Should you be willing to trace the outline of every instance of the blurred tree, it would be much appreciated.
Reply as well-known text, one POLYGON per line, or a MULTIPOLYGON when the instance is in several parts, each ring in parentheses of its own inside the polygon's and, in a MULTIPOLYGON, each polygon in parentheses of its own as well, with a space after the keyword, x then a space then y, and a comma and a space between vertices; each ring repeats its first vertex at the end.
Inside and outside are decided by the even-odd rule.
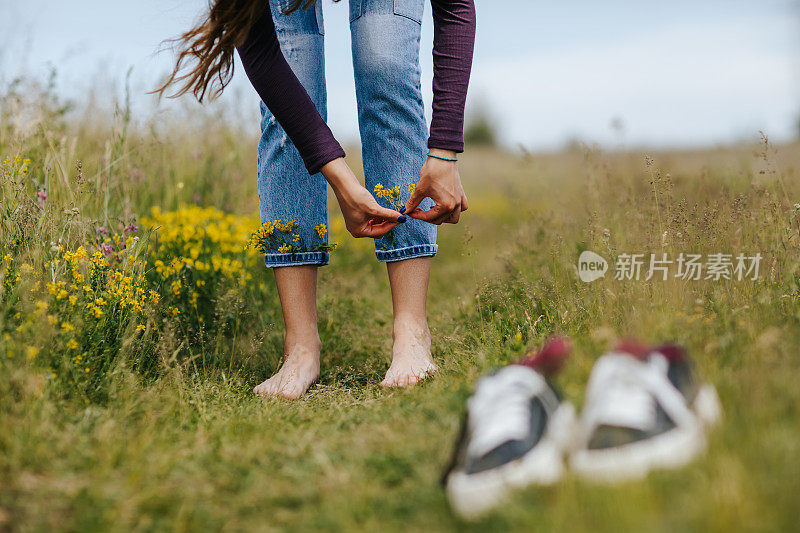
POLYGON ((497 142, 497 138, 495 125, 485 107, 481 106, 478 110, 470 114, 464 133, 464 138, 465 144, 483 146, 496 146, 497 142))

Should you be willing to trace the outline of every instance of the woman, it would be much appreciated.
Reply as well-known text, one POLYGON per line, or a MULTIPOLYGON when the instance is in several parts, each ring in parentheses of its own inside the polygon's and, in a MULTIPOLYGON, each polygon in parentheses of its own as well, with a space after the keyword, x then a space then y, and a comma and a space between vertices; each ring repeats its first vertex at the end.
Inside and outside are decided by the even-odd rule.
MULTIPOLYGON (((399 212, 381 206, 365 187, 361 186, 344 159, 345 154, 326 124, 326 97, 323 44, 324 27, 321 2, 306 0, 242 0, 215 0, 205 21, 181 37, 183 47, 172 75, 161 91, 176 83, 181 85, 177 95, 191 92, 202 102, 206 94, 218 95, 232 77, 234 49, 238 49, 245 71, 262 100, 262 132, 258 153, 258 189, 262 222, 296 220, 291 233, 297 243, 321 242, 327 220, 326 179, 338 200, 348 231, 355 237, 374 237, 377 260, 387 263, 394 313, 392 362, 381 385, 389 387, 412 385, 437 369, 430 357, 431 340, 426 317, 426 301, 431 257, 437 253, 436 225, 456 222, 468 206, 457 168, 457 153, 463 151, 463 115, 475 37, 475 12, 473 0, 431 0, 434 19, 434 92, 432 124, 428 136, 420 87, 419 45, 424 0, 350 0, 350 19, 357 100, 366 184, 370 191, 379 183, 385 188, 416 189, 399 212), (189 71, 182 74, 185 64, 195 62, 189 71)), ((317 329, 316 296, 317 267, 329 263, 324 241, 321 246, 269 249, 265 255, 266 266, 273 267, 285 323, 285 360, 279 372, 253 389, 260 395, 298 399, 319 376, 321 344, 317 329)))

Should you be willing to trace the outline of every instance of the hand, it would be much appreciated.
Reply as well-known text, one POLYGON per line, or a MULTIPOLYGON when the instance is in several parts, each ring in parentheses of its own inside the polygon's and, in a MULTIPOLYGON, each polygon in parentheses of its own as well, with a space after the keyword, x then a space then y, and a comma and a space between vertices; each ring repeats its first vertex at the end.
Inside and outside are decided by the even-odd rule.
POLYGON ((380 206, 375 199, 359 182, 342 157, 328 163, 322 167, 321 172, 333 189, 344 217, 347 230, 356 238, 367 237, 377 238, 383 236, 400 223, 404 222, 406 218, 396 211, 380 206))
MULTIPOLYGON (((405 207, 405 214, 414 218, 435 224, 450 223, 455 224, 459 221, 460 213, 468 209, 468 201, 462 186, 456 162, 445 161, 432 157, 428 157, 420 173, 420 178, 415 190, 405 207), (418 207, 425 197, 430 197, 435 204, 430 210, 424 211, 418 207)), ((450 158, 456 158, 455 152, 445 150, 431 149, 432 154, 450 158)))

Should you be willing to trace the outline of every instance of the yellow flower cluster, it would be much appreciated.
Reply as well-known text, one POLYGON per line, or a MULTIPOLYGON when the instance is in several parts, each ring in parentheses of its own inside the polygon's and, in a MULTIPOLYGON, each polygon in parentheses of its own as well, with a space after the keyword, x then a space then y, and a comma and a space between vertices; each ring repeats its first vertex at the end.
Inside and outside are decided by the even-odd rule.
POLYGON ((106 310, 113 307, 115 311, 130 310, 137 314, 141 313, 148 301, 158 303, 157 293, 147 291, 145 284, 144 273, 146 265, 145 260, 138 257, 129 247, 118 253, 113 268, 103 252, 96 251, 90 257, 84 245, 73 251, 63 251, 60 258, 54 259, 53 263, 57 268, 61 262, 66 269, 69 282, 63 281, 48 285, 48 291, 55 296, 57 301, 66 299, 73 308, 80 301, 84 301, 84 307, 92 317, 98 319, 104 316, 106 310))
MULTIPOLYGON (((400 185, 395 185, 388 188, 379 183, 374 186, 373 192, 376 198, 383 201, 382 203, 387 207, 396 211, 401 211, 404 206, 404 202, 401 194, 400 185)), ((394 237, 394 229, 392 229, 386 235, 381 245, 382 249, 387 250, 393 248, 395 244, 394 237)), ((416 188, 415 184, 408 184, 407 189, 410 196, 416 188)))
POLYGON ((254 222, 254 218, 227 214, 212 207, 187 206, 171 212, 163 212, 157 208, 151 209, 151 216, 141 219, 144 225, 156 230, 151 255, 156 272, 171 295, 178 296, 185 294, 189 299, 189 304, 196 308, 199 297, 197 290, 212 281, 223 278, 237 280, 241 286, 253 277, 244 266, 249 257, 242 251, 242 243, 246 241, 254 222))
POLYGON ((390 188, 385 188, 381 183, 377 183, 374 188, 374 193, 376 197, 390 201, 400 201, 400 186, 396 185, 390 188))
MULTIPOLYGON (((229 278, 237 277, 243 274, 244 264, 241 260, 218 256, 212 256, 207 261, 201 258, 195 259, 184 257, 175 257, 167 263, 159 258, 152 263, 157 273, 165 280, 181 272, 186 268, 194 270, 196 272, 210 272, 217 273, 229 278)), ((244 273, 245 279, 250 279, 250 274, 244 273)))
POLYGON ((280 219, 274 221, 274 225, 277 230, 283 232, 290 232, 299 226, 299 224, 294 218, 287 223, 281 223, 280 219))
POLYGON ((13 158, 5 157, 2 161, 2 166, 4 170, 10 174, 23 175, 28 172, 31 161, 29 158, 23 158, 18 155, 13 158))
POLYGON ((24 284, 26 301, 12 314, 15 320, 8 335, 16 329, 24 353, 31 359, 44 363, 53 377, 70 385, 81 386, 103 380, 111 359, 125 342, 152 342, 166 317, 186 333, 210 330, 216 322, 219 310, 215 308, 225 290, 235 290, 232 285, 247 286, 260 262, 258 254, 242 248, 247 238, 280 253, 334 249, 336 245, 327 243, 328 227, 324 222, 314 227, 312 245, 307 244, 296 220, 269 222, 250 237, 250 229, 257 224, 254 217, 230 215, 215 209, 188 206, 168 213, 153 208, 150 216, 142 219, 143 232, 132 224, 116 232, 103 227, 97 228, 95 236, 79 246, 55 246, 47 252, 46 263, 36 268, 21 262, 11 253, 0 253, 0 274, 6 282, 28 278, 24 284), (41 339, 41 343, 22 341, 24 337, 41 339), (38 280, 45 276, 48 282, 38 280))
MULTIPOLYGON (((400 185, 396 185, 392 187, 388 188, 377 182, 373 190, 375 196, 379 199, 384 200, 384 204, 388 207, 395 210, 399 210, 405 205, 401 195, 400 185)), ((413 194, 416 188, 416 184, 410 183, 407 187, 409 196, 413 194)))
POLYGON ((15 262, 13 257, 9 252, 2 258, 3 274, 2 273, 3 281, 3 286, 10 290, 20 279, 20 275, 16 268, 15 262))
POLYGON ((256 222, 254 218, 227 214, 213 207, 204 208, 196 206, 187 206, 171 212, 163 212, 158 208, 152 208, 150 217, 144 217, 141 222, 146 226, 158 229, 158 242, 181 250, 173 250, 186 258, 196 259, 204 252, 203 247, 221 255, 238 253, 256 222))
POLYGON ((325 243, 325 237, 328 231, 326 223, 322 223, 314 227, 314 231, 319 242, 314 242, 310 245, 306 244, 300 233, 295 231, 299 227, 299 223, 293 218, 287 224, 278 219, 271 222, 265 222, 256 231, 252 233, 248 239, 246 248, 263 253, 293 253, 323 251, 333 251, 339 243, 325 243))
MULTIPOLYGON (((14 317, 20 319, 16 329, 17 334, 41 337, 44 324, 52 326, 52 335, 42 340, 52 343, 51 349, 46 352, 50 374, 71 384, 87 383, 96 378, 89 373, 103 365, 103 355, 109 343, 120 343, 119 332, 133 319, 144 319, 148 303, 156 304, 160 298, 157 292, 148 289, 145 276, 146 262, 139 248, 129 247, 116 250, 108 248, 105 253, 98 251, 90 254, 86 249, 94 244, 87 244, 70 251, 55 246, 49 259, 44 265, 47 275, 53 280, 43 286, 38 281, 29 285, 29 293, 35 303, 33 312, 23 317, 19 312, 14 317), (61 357, 65 351, 71 354, 68 358, 61 357)), ((25 350, 29 359, 36 359, 45 354, 39 347, 30 346, 25 350)), ((31 265, 25 264, 19 270, 27 275, 35 275, 36 271, 31 265)))

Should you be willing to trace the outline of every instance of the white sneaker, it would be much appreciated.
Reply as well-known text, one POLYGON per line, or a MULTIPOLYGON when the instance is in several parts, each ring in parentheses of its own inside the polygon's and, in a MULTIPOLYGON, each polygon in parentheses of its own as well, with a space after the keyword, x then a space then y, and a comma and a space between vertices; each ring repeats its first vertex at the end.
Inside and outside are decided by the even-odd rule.
POLYGON ((576 447, 570 457, 570 465, 578 473, 594 480, 613 481, 644 477, 651 469, 677 467, 686 464, 706 448, 706 429, 721 418, 721 407, 714 387, 709 384, 698 384, 693 375, 686 351, 675 345, 666 345, 635 355, 635 350, 617 351, 606 354, 597 361, 592 371, 587 388, 585 406, 578 424, 576 447))
POLYGON ((564 402, 539 372, 530 366, 510 365, 491 375, 481 378, 473 395, 468 402, 467 419, 454 463, 446 478, 446 490, 452 507, 462 518, 473 518, 502 502, 512 490, 534 484, 550 484, 559 480, 564 474, 564 453, 568 448, 574 423, 575 413, 571 404, 564 402))

